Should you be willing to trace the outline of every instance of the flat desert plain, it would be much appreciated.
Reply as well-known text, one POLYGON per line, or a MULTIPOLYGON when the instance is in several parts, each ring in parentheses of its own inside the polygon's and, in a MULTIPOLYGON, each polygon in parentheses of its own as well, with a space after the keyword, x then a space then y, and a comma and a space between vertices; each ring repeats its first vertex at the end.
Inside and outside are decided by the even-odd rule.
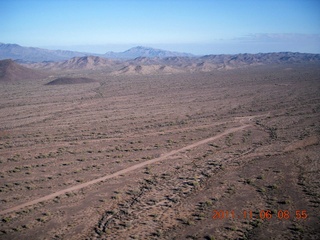
POLYGON ((68 77, 83 77, 95 80, 89 83, 57 85, 46 85, 52 80, 65 75, 60 72, 53 72, 49 78, 0 84, 0 239, 221 239, 320 239, 320 169, 319 165, 320 107, 320 65, 310 63, 289 65, 283 64, 204 72, 149 75, 112 75, 97 71, 80 71, 64 73, 68 77))

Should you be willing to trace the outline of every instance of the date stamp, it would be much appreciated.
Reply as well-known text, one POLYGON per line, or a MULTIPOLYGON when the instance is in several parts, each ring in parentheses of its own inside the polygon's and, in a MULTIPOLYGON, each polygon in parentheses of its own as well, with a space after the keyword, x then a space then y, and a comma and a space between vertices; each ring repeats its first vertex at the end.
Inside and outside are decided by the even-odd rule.
POLYGON ((261 210, 253 212, 252 210, 244 210, 240 212, 237 212, 233 210, 229 211, 230 210, 213 210, 213 213, 212 218, 216 220, 220 220, 229 218, 234 219, 253 219, 253 218, 265 220, 277 219, 282 220, 287 220, 291 219, 304 220, 308 218, 308 215, 306 210, 298 210, 294 211, 284 210, 279 210, 275 212, 274 212, 270 210, 261 210))

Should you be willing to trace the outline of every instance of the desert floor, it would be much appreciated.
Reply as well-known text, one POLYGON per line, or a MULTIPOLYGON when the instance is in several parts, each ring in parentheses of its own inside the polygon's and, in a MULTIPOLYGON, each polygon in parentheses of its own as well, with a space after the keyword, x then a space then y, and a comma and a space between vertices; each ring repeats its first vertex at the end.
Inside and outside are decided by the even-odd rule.
MULTIPOLYGON (((296 65, 262 66, 239 69, 197 73, 148 76, 112 76, 99 71, 64 73, 70 76, 90 77, 99 81, 95 83, 47 86, 48 79, 0 85, 0 239, 219 239, 320 239, 320 169, 319 165, 320 107, 320 65, 296 65)), ((63 73, 53 73, 53 78, 63 73)))

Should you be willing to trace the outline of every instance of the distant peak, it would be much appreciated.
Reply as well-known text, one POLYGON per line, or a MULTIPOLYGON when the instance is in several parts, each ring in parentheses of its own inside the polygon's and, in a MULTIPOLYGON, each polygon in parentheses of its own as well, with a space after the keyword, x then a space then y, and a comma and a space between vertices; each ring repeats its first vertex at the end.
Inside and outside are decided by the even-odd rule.
POLYGON ((144 50, 155 50, 153 48, 140 46, 135 46, 137 47, 133 47, 127 50, 128 51, 144 50))
POLYGON ((151 49, 148 47, 141 46, 137 46, 132 48, 141 49, 151 49))

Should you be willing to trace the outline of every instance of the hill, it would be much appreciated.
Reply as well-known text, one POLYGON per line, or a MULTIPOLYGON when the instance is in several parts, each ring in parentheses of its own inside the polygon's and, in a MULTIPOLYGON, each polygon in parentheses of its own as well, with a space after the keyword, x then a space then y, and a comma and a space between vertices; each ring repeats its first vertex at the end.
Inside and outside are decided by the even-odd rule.
POLYGON ((40 79, 46 77, 46 74, 37 70, 27 68, 16 63, 10 59, 5 59, 7 60, 0 60, 0 82, 10 82, 14 81, 31 80, 40 79))
POLYGON ((183 70, 177 69, 170 66, 160 65, 135 65, 131 64, 122 68, 117 71, 112 72, 112 75, 147 75, 166 74, 171 74, 184 72, 183 70))
POLYGON ((82 57, 76 57, 69 59, 65 61, 57 62, 45 62, 29 64, 27 65, 33 68, 44 69, 48 69, 52 70, 56 69, 63 70, 75 70, 79 69, 88 70, 107 69, 112 68, 118 64, 118 62, 114 60, 106 59, 101 57, 93 56, 86 56, 82 57))
POLYGON ((97 81, 93 79, 80 77, 78 78, 62 77, 63 78, 58 78, 46 84, 47 85, 57 85, 74 84, 79 84, 90 83, 97 82, 97 81))

